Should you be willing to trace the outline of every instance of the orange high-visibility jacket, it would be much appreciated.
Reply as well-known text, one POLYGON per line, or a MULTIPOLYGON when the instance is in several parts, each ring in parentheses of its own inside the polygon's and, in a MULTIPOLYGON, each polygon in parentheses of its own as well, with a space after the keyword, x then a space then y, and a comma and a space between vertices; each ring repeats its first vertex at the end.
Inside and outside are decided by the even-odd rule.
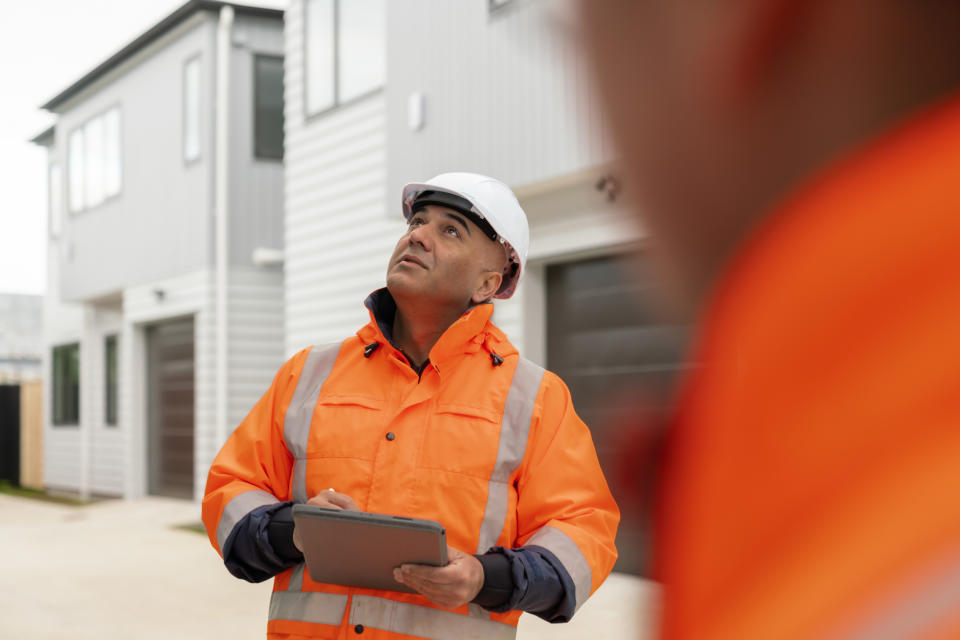
POLYGON ((734 640, 960 638, 960 102, 959 98, 920 115, 839 164, 788 201, 752 238, 729 270, 708 310, 698 360, 706 363, 686 388, 668 456, 656 556, 665 585, 664 638, 734 640))
MULTIPOLYGON (((590 433, 574 411, 569 392, 559 378, 523 359, 490 320, 492 304, 476 306, 449 327, 432 349, 420 379, 402 354, 385 339, 375 319, 343 344, 302 350, 282 367, 271 387, 226 442, 210 469, 202 514, 211 542, 219 553, 234 525, 255 508, 279 501, 303 501, 331 487, 354 498, 362 510, 437 520, 445 526, 449 545, 470 553, 485 553, 491 546, 518 547, 528 543, 548 548, 562 563, 575 584, 578 608, 610 573, 616 557, 614 540, 619 514, 599 466, 590 433), (364 350, 376 341, 380 348, 364 350)), ((362 630, 363 638, 513 638, 520 612, 490 613, 472 604, 450 612, 415 594, 354 588, 312 582, 302 563, 276 576, 269 610, 268 637, 348 638, 362 630)))

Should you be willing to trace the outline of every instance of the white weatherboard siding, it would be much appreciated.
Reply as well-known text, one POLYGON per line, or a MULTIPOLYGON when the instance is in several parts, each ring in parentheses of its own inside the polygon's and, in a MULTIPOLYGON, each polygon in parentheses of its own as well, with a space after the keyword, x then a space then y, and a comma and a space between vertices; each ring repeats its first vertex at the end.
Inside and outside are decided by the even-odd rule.
MULTIPOLYGON (((82 436, 86 441, 80 448, 86 448, 88 458, 85 463, 86 483, 89 492, 102 495, 122 495, 125 470, 125 431, 118 418, 116 426, 106 426, 105 379, 105 338, 109 335, 118 335, 118 349, 124 349, 120 335, 122 326, 119 305, 89 305, 84 305, 85 322, 81 350, 81 404, 82 436)), ((124 375, 121 370, 118 374, 118 380, 124 375)))
POLYGON ((339 341, 354 333, 369 318, 362 301, 372 290, 383 286, 388 258, 403 228, 399 193, 395 199, 395 211, 385 211, 386 149, 385 104, 383 92, 378 92, 329 112, 304 120, 303 2, 292 2, 286 11, 285 98, 285 191, 286 213, 285 248, 285 354, 289 356, 308 345, 339 341))
POLYGON ((495 176, 512 186, 535 184, 609 163, 613 156, 601 132, 600 115, 590 83, 590 75, 571 31, 576 25, 565 21, 561 5, 570 4, 565 0, 532 1, 516 0, 492 11, 486 1, 413 0, 402 4, 388 2, 388 74, 387 93, 389 142, 388 163, 388 189, 397 190, 404 182, 428 177, 442 171, 467 170, 495 176), (425 126, 413 132, 408 125, 408 99, 415 92, 424 95, 425 126), (430 25, 429 37, 421 37, 425 23, 430 25))
MULTIPOLYGON (((233 268, 230 275, 228 346, 228 435, 241 422, 269 387, 277 371, 283 363, 283 305, 282 272, 278 269, 272 270, 251 268, 245 269, 233 268)), ((202 496, 202 491, 210 464, 223 443, 215 440, 215 431, 203 432, 203 439, 198 429, 196 450, 198 497, 202 496)))
MULTIPOLYGON (((52 347, 81 341, 83 322, 83 310, 80 304, 60 303, 59 261, 61 243, 55 240, 49 240, 47 256, 47 293, 44 298, 43 324, 44 344, 42 364, 44 433, 43 440, 43 456, 44 484, 50 488, 76 490, 80 484, 79 426, 52 426, 53 389, 52 370, 52 347)), ((81 363, 85 354, 81 348, 81 363)), ((81 380, 81 393, 83 393, 83 380, 81 380)))

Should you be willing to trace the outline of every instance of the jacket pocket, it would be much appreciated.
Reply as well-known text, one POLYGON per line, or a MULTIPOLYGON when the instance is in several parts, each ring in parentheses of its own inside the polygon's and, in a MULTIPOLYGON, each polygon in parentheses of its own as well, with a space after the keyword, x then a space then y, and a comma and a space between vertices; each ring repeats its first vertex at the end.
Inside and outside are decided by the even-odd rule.
POLYGON ((313 416, 307 451, 307 459, 334 457, 372 459, 385 421, 383 410, 385 403, 383 399, 375 396, 362 394, 339 394, 320 397, 313 416))
POLYGON ((500 417, 496 412, 480 406, 444 403, 439 404, 430 418, 420 460, 421 468, 446 471, 473 476, 486 480, 490 477, 496 458, 499 441, 500 417))

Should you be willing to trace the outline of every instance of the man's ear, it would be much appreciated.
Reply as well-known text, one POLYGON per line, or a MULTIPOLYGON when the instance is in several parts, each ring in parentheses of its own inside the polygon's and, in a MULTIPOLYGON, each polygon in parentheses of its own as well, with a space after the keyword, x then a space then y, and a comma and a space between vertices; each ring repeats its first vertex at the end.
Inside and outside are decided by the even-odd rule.
POLYGON ((477 286, 474 293, 471 298, 472 304, 479 304, 490 299, 496 294, 500 287, 503 279, 502 274, 495 272, 489 271, 479 275, 477 286))

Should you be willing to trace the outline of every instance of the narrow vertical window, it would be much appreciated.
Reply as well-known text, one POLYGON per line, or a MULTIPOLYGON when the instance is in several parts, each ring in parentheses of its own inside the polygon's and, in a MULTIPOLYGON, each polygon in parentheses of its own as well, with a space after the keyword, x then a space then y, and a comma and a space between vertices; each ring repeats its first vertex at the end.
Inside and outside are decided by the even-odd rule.
POLYGON ((104 366, 105 378, 104 382, 105 390, 105 425, 114 426, 117 424, 117 392, 118 388, 117 367, 117 335, 112 335, 105 338, 104 349, 104 366))
POLYGON ((122 165, 120 112, 117 106, 107 111, 103 116, 103 183, 104 197, 108 198, 119 194, 122 181, 122 165))
POLYGON ((335 50, 334 27, 334 0, 306 0, 304 8, 305 12, 306 104, 307 113, 312 114, 332 107, 335 103, 335 81, 334 72, 335 50))
POLYGON ((84 159, 85 155, 84 144, 84 133, 82 128, 78 128, 71 133, 69 137, 68 148, 69 203, 71 212, 78 212, 83 209, 85 200, 84 191, 84 159))
POLYGON ((200 158, 201 152, 201 134, 200 130, 201 114, 200 85, 201 60, 198 55, 185 62, 183 73, 183 153, 184 161, 189 163, 200 158))
POLYGON ((54 237, 58 237, 61 231, 63 202, 62 193, 62 171, 59 163, 52 163, 49 167, 48 198, 49 213, 49 234, 54 237))
POLYGON ((91 208, 101 203, 104 199, 104 133, 103 120, 100 116, 88 121, 84 127, 85 152, 84 157, 84 202, 85 208, 91 208))
POLYGON ((53 403, 52 422, 54 426, 69 425, 78 425, 79 421, 79 344, 73 344, 54 347, 52 353, 53 366, 52 377, 52 399, 53 403))
POLYGON ((384 84, 385 72, 385 5, 383 0, 349 0, 338 4, 337 70, 338 102, 345 102, 370 92, 384 84))
POLYGON ((256 158, 283 159, 283 58, 259 55, 254 57, 255 75, 255 98, 254 145, 256 158))

